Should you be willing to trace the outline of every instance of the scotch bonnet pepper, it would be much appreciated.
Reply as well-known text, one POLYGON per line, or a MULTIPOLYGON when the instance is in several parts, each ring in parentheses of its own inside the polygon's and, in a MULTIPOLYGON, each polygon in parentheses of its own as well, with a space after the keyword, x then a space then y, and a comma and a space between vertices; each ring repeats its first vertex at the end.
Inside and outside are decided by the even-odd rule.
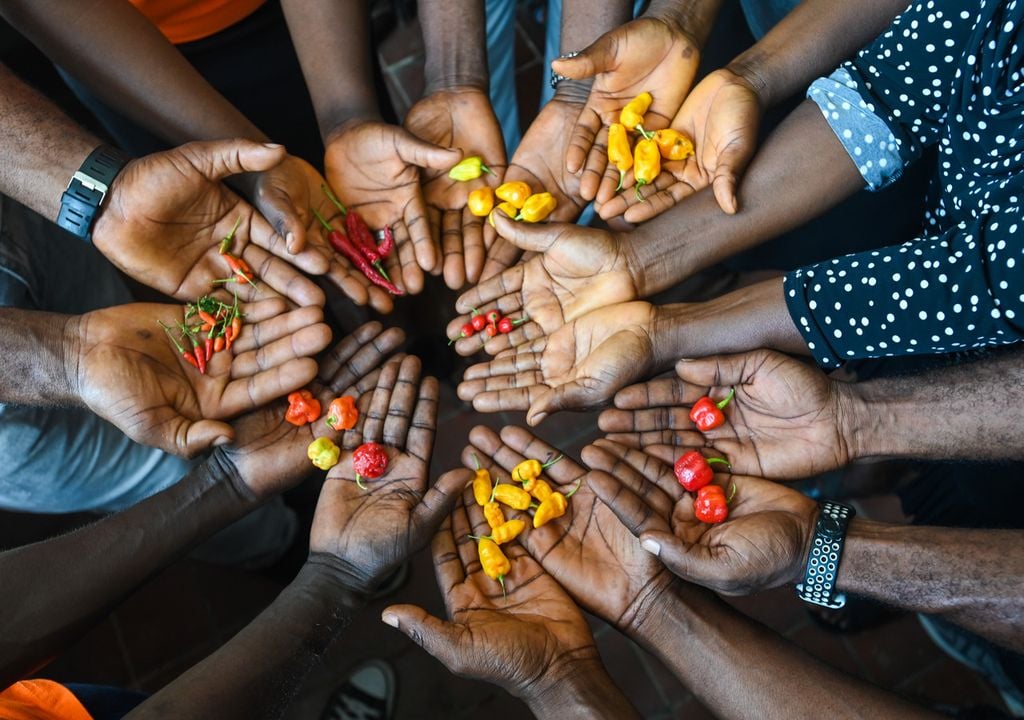
POLYGON ((328 408, 327 416, 325 421, 327 426, 335 430, 349 430, 355 427, 359 414, 358 410, 355 406, 355 401, 353 397, 349 396, 344 396, 333 399, 328 408))
POLYGON ((638 201, 646 201, 639 191, 643 186, 653 183, 661 171, 661 156, 658 146, 653 139, 644 138, 637 142, 634 152, 634 176, 636 181, 635 190, 635 195, 638 201))
POLYGON ((684 134, 671 128, 655 131, 653 138, 659 149, 661 155, 664 159, 676 161, 685 159, 695 154, 692 141, 684 134))
POLYGON ((467 205, 471 214, 477 217, 484 217, 490 214, 494 206, 494 192, 490 187, 486 186, 472 191, 468 196, 467 205))
POLYGON ((638 128, 642 129, 642 125, 644 121, 644 115, 650 107, 653 101, 652 95, 648 92, 643 92, 628 103, 622 110, 620 114, 620 123, 627 129, 635 132, 638 128))
POLYGON ((735 388, 732 388, 727 396, 720 402, 716 403, 708 396, 701 397, 692 407, 689 415, 690 419, 701 432, 706 432, 722 425, 725 421, 725 416, 722 411, 735 395, 735 388))
POLYGON ((525 203, 515 219, 531 223, 536 223, 545 220, 557 207, 557 201, 549 192, 542 192, 530 196, 525 203))
POLYGON ((321 406, 319 402, 310 391, 306 389, 290 393, 287 397, 289 407, 286 412, 285 419, 290 423, 297 426, 302 426, 317 420, 320 416, 321 406))
POLYGON ((307 448, 307 456, 315 466, 323 470, 329 470, 338 463, 340 455, 340 448, 329 438, 324 437, 314 440, 307 448))
POLYGON ((495 195, 501 200, 512 205, 516 210, 521 209, 532 194, 532 189, 526 182, 520 181, 509 181, 499 186, 495 191, 495 195))
POLYGON ((722 458, 706 458, 694 449, 680 456, 675 463, 674 470, 677 479, 682 487, 689 492, 695 492, 710 484, 713 478, 714 472, 710 465, 712 463, 720 463, 729 466, 729 462, 722 458))
POLYGON ((482 158, 478 156, 472 156, 464 159, 451 168, 448 174, 451 179, 462 182, 473 180, 479 178, 483 174, 493 172, 483 162, 482 158))
POLYGON ((694 502, 694 516, 702 522, 710 524, 720 523, 727 519, 729 514, 729 505, 735 494, 735 484, 731 489, 730 494, 727 498, 722 487, 715 485, 707 485, 699 490, 694 502))

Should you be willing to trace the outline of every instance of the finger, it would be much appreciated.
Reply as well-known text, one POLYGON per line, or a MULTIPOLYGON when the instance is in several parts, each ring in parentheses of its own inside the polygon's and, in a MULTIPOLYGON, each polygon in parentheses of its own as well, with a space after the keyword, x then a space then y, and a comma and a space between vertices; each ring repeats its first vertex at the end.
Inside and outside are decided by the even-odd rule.
POLYGON ((673 468, 644 452, 614 443, 604 439, 597 439, 588 449, 586 456, 589 460, 595 460, 595 468, 603 470, 629 484, 632 490, 666 516, 671 513, 671 506, 683 497, 685 492, 675 476, 673 468))
POLYGON ((403 130, 396 134, 394 144, 399 156, 405 163, 436 170, 448 170, 462 159, 462 150, 455 148, 445 148, 427 142, 406 131, 403 130))
POLYGON ((420 378, 421 364, 415 356, 411 356, 402 362, 396 382, 391 394, 387 412, 383 427, 383 444, 404 450, 412 416, 420 390, 420 378))
POLYGON ((469 576, 481 569, 479 558, 476 548, 476 542, 469 537, 472 533, 470 522, 466 507, 467 502, 474 502, 467 497, 471 491, 467 490, 462 496, 463 502, 457 500, 451 515, 452 533, 458 555, 465 572, 469 576))
POLYGON ((537 252, 544 252, 549 249, 570 226, 565 223, 538 223, 516 222, 499 209, 494 212, 495 225, 500 236, 522 250, 537 252))
POLYGON ((434 276, 441 276, 443 273, 443 264, 444 258, 441 245, 442 219, 444 211, 429 205, 425 205, 430 229, 430 235, 436 259, 434 266, 428 272, 434 276))
POLYGON ((381 365, 385 358, 399 347, 404 340, 405 334, 400 328, 392 328, 384 329, 379 322, 370 322, 358 328, 351 334, 335 345, 322 361, 319 377, 336 392, 348 387, 381 365))
MULTIPOLYGON (((545 463, 563 454, 558 450, 537 437, 524 428, 517 426, 506 426, 501 430, 500 437, 506 446, 525 458, 535 458, 545 463)), ((568 485, 573 483, 586 472, 581 466, 569 458, 564 456, 559 461, 546 468, 545 473, 548 477, 560 485, 568 485)), ((495 457, 510 472, 515 463, 507 467, 501 457, 495 457)))
POLYGON ((301 306, 317 305, 322 307, 327 302, 323 291, 291 265, 283 260, 270 254, 265 250, 253 244, 247 244, 241 255, 253 269, 258 279, 263 281, 272 289, 301 306))
POLYGON ((420 542, 425 541, 445 519, 449 517, 455 504, 473 478, 473 473, 465 469, 457 469, 444 474, 427 491, 413 512, 414 537, 420 542))
POLYGON ((721 582, 723 573, 722 563, 714 558, 710 547, 699 543, 687 544, 670 532, 649 530, 640 535, 641 546, 659 558, 672 573, 683 579, 702 585, 711 587, 721 582))
POLYGON ((404 633, 414 642, 445 665, 451 672, 458 673, 462 671, 462 657, 461 646, 465 629, 461 626, 441 620, 431 615, 421 608, 414 605, 394 605, 385 609, 381 617, 382 621, 404 633))
MULTIPOLYGON (((548 336, 540 326, 532 320, 516 327, 509 333, 501 333, 493 338, 488 338, 483 349, 490 355, 497 355, 509 350, 520 350, 527 348, 534 352, 542 352, 548 336), (540 341, 540 347, 534 347, 539 344, 535 341, 540 341)), ((508 296, 517 303, 522 299, 518 296, 508 296)), ((499 308, 503 306, 499 300, 499 308)))
MULTIPOLYGON (((598 204, 602 207, 614 199, 619 191, 626 187, 626 179, 627 175, 621 175, 617 167, 612 163, 608 162, 605 167, 595 198, 598 204)), ((602 210, 600 208, 597 213, 603 218, 602 210)), ((623 205, 623 212, 626 206, 623 205)), ((631 172, 626 173, 631 176, 631 172)))
POLYGON ((521 374, 461 383, 457 389, 458 396, 465 401, 471 402, 474 409, 479 412, 487 412, 520 411, 528 409, 537 396, 548 389, 535 374, 521 374))
MULTIPOLYGON (((481 282, 498 275, 507 269, 513 267, 522 255, 522 251, 514 245, 501 237, 495 236, 495 239, 489 247, 484 267, 480 278, 481 282)), ((493 230, 488 223, 487 230, 493 230)))
MULTIPOLYGON (((397 257, 401 269, 400 277, 402 289, 409 294, 417 294, 422 291, 424 280, 423 270, 418 263, 414 246, 409 234, 408 229, 404 223, 399 223, 394 227, 397 257)), ((391 275, 393 279, 400 276, 391 275)), ((424 228, 426 224, 424 220, 424 228)))
MULTIPOLYGON (((750 361, 760 355, 749 353, 732 354, 696 359, 680 359, 675 366, 677 375, 684 381, 706 391, 718 387, 728 387, 747 383, 760 363, 750 361)), ((701 396, 708 393, 702 391, 701 396)))
POLYGON ((276 166, 286 157, 287 151, 282 145, 270 143, 260 143, 245 139, 224 140, 191 142, 181 146, 175 152, 180 154, 197 170, 211 180, 219 181, 229 176, 247 172, 262 172, 276 166))
POLYGON ((557 73, 572 79, 583 79, 612 70, 618 41, 612 34, 606 34, 571 58, 557 58, 551 64, 551 68, 557 73))
MULTIPOLYGON (((474 309, 487 307, 500 298, 514 297, 518 295, 522 287, 523 275, 523 265, 518 265, 482 282, 459 297, 456 302, 456 311, 463 314, 468 314, 474 309)), ((521 309, 521 299, 518 307, 521 309)), ((449 330, 453 329, 449 324, 449 330)))
MULTIPOLYGON (((600 116, 595 112, 591 106, 587 105, 581 111, 571 131, 569 146, 566 152, 565 162, 567 171, 576 175, 584 166, 595 143, 595 139, 602 130, 603 123, 600 116)), ((582 193, 581 185, 581 196, 586 200, 591 200, 593 196, 588 197, 582 193)))
MULTIPOLYGON (((657 190, 657 184, 643 187, 640 192, 644 200, 633 204, 623 214, 624 220, 635 224, 651 219, 670 209, 683 200, 696 192, 694 187, 684 182, 675 182, 663 190, 657 190)), ((626 195, 633 196, 633 192, 626 195)))
POLYGON ((211 419, 202 419, 195 422, 181 416, 181 423, 175 430, 175 444, 180 450, 174 454, 190 459, 214 447, 226 444, 234 440, 235 436, 233 428, 225 422, 211 419))
POLYGON ((436 378, 428 377, 421 383, 418 396, 406 437, 406 450, 429 467, 436 430, 439 390, 436 378))
POLYGON ((272 247, 266 248, 279 256, 289 260, 299 259, 299 255, 303 256, 301 261, 305 264, 315 262, 319 271, 313 274, 321 274, 327 270, 327 260, 317 252, 300 253, 306 245, 307 227, 309 218, 306 217, 305 204, 297 202, 285 187, 269 182, 262 185, 255 203, 266 220, 275 231, 276 236, 285 240, 285 247, 279 250, 287 250, 287 254, 272 247))
POLYGON ((411 240, 417 263, 424 272, 431 272, 439 261, 436 244, 432 231, 426 206, 422 197, 421 191, 417 188, 414 195, 405 206, 403 218, 411 240))
POLYGON ((605 411, 599 418, 598 424, 601 430, 607 432, 641 432, 692 428, 693 424, 689 417, 689 409, 680 407, 659 407, 646 410, 630 411, 612 410, 605 411))
POLYGON ((457 551, 452 529, 451 513, 443 519, 433 538, 431 545, 431 550, 437 582, 442 595, 446 600, 455 587, 466 581, 465 569, 457 551))
POLYGON ((482 380, 502 376, 513 375, 520 372, 535 371, 540 370, 541 356, 537 353, 519 353, 500 357, 486 363, 478 363, 467 368, 463 376, 465 381, 474 380, 482 380))
POLYGON ((375 388, 366 407, 365 412, 361 407, 360 418, 363 420, 361 430, 363 442, 380 442, 384 423, 390 403, 390 397, 402 367, 409 358, 405 358, 401 363, 389 363, 384 366, 375 388))
POLYGON ((671 528, 663 517, 656 513, 650 505, 623 483, 616 480, 612 475, 602 472, 594 472, 588 479, 588 483, 598 497, 616 516, 619 520, 634 536, 639 537, 643 532, 652 531, 670 532, 671 528))
POLYGON ((609 165, 607 154, 608 132, 606 128, 599 125, 600 129, 593 141, 586 158, 586 162, 584 166, 580 181, 580 196, 585 200, 589 201, 594 199, 607 169, 609 165))
POLYGON ((746 168, 753 153, 751 148, 738 141, 734 141, 729 143, 719 156, 712 182, 714 194, 722 210, 728 214, 735 214, 738 209, 738 201, 736 195, 736 187, 738 180, 746 168))
POLYGON ((236 355, 231 364, 231 380, 245 379, 283 364, 297 358, 309 358, 325 349, 329 345, 331 337, 330 327, 323 323, 303 327, 279 339, 260 346, 254 350, 236 355))
POLYGON ((656 407, 690 405, 698 399, 703 393, 696 394, 698 390, 693 386, 674 378, 663 378, 644 383, 628 386, 616 393, 613 401, 617 409, 626 410, 644 409, 650 407, 656 407))
POLYGON ((444 280, 446 285, 453 290, 459 289, 465 284, 466 278, 462 230, 462 211, 457 210, 443 212, 441 232, 444 280))
POLYGON ((552 413, 564 410, 587 410, 592 409, 610 399, 612 390, 606 383, 594 384, 590 377, 582 381, 575 380, 550 388, 536 398, 527 413, 527 423, 532 426, 536 426, 552 413))
POLYGON ((316 362, 312 358, 304 357, 289 360, 268 369, 243 378, 233 380, 226 385, 219 401, 222 417, 230 417, 256 409, 265 404, 305 386, 316 377, 316 362))
POLYGON ((486 257, 486 249, 484 241, 483 228, 484 219, 473 215, 467 207, 462 211, 462 234, 465 263, 465 283, 475 283, 479 281, 486 257))
POLYGON ((249 352, 292 334, 306 327, 323 322, 323 309, 316 306, 303 307, 286 313, 287 304, 283 300, 277 299, 268 301, 247 304, 242 307, 242 316, 245 320, 238 338, 233 341, 232 348, 236 356, 249 352))

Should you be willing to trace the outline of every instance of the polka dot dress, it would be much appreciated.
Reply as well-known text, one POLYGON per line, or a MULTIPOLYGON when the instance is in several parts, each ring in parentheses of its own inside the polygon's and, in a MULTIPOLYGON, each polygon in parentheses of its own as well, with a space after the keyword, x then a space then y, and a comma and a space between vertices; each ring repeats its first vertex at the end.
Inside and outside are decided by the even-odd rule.
POLYGON ((930 0, 912 4, 877 40, 827 78, 818 79, 808 91, 872 190, 896 182, 905 166, 919 158, 925 148, 938 144, 938 164, 920 237, 901 246, 850 255, 793 271, 785 277, 785 295, 790 313, 819 364, 831 367, 855 358, 952 352, 986 345, 1014 343, 1024 339, 1024 223, 1021 211, 1024 181, 1024 36, 1018 31, 1024 19, 1024 0, 971 2, 930 0))

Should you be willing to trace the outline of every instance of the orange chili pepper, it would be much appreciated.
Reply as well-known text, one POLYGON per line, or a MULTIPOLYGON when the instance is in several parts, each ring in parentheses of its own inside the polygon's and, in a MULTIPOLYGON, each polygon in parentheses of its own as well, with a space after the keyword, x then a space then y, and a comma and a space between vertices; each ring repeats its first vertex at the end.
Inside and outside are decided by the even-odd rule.
POLYGON ((327 426, 335 430, 349 430, 354 428, 359 416, 358 410, 355 406, 355 401, 353 397, 349 396, 344 396, 333 399, 328 407, 327 416, 325 420, 327 426))
POLYGON ((478 217, 485 217, 490 213, 494 206, 494 191, 488 186, 476 189, 469 193, 467 204, 471 214, 478 217))
POLYGON ((633 155, 625 126, 620 123, 615 123, 609 126, 608 139, 608 159, 619 170, 620 176, 616 191, 621 190, 626 172, 633 167, 633 155))
POLYGON ((321 407, 319 402, 309 390, 303 390, 290 393, 287 398, 290 406, 286 412, 285 419, 296 426, 302 426, 319 419, 321 407))
POLYGON ((495 228, 494 215, 495 210, 500 210, 513 219, 517 218, 518 210, 515 206, 508 202, 502 202, 493 210, 488 214, 488 221, 491 226, 495 228))
POLYGON ((690 138, 683 133, 673 129, 667 128, 654 132, 654 140, 658 147, 662 157, 668 160, 683 160, 694 155, 694 147, 690 138))
POLYGON ((634 176, 636 181, 635 192, 637 200, 642 201, 647 200, 640 194, 640 188, 653 182, 660 173, 661 165, 661 155, 657 144, 651 139, 644 138, 637 142, 634 152, 634 176))
POLYGON ((520 181, 509 181, 499 186, 495 191, 495 195, 501 200, 512 204, 517 210, 522 208, 532 193, 532 190, 526 182, 520 181))

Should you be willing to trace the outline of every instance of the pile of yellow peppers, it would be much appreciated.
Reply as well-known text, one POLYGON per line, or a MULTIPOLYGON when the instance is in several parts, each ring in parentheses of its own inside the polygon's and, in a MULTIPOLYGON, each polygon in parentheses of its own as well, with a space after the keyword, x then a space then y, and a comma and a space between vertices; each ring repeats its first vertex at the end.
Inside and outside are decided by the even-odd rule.
POLYGON ((478 540, 478 551, 483 571, 491 578, 498 581, 504 590, 504 577, 511 569, 511 564, 499 546, 513 540, 521 534, 526 526, 526 522, 518 518, 507 520, 501 507, 502 503, 514 510, 525 511, 534 507, 533 527, 538 528, 566 514, 569 499, 579 488, 579 484, 566 495, 552 489, 549 483, 540 476, 543 470, 561 459, 561 455, 545 464, 535 459, 528 459, 515 466, 511 474, 512 480, 523 485, 493 483, 488 469, 478 467, 472 485, 474 500, 483 508, 483 512, 492 533, 488 536, 473 538, 478 540))
POLYGON ((636 198, 640 201, 646 200, 639 191, 642 186, 653 183, 661 171, 661 160, 684 160, 694 154, 694 147, 691 139, 681 132, 670 128, 649 132, 643 128, 644 116, 654 99, 649 92, 643 92, 628 103, 620 112, 620 122, 611 124, 608 133, 608 160, 619 170, 620 176, 616 192, 621 190, 626 172, 633 168, 634 173, 636 198), (631 149, 630 133, 636 133, 640 138, 631 149))
MULTIPOLYGON (((467 206, 473 215, 479 217, 488 217, 490 224, 494 226, 493 214, 496 199, 502 201, 496 206, 514 220, 534 223, 544 221, 557 207, 557 200, 548 192, 534 193, 529 185, 522 181, 510 181, 501 185, 495 190, 488 186, 476 189, 468 195, 467 206)), ((448 172, 451 179, 464 182, 479 178, 486 172, 491 172, 478 156, 465 158, 448 172)))

